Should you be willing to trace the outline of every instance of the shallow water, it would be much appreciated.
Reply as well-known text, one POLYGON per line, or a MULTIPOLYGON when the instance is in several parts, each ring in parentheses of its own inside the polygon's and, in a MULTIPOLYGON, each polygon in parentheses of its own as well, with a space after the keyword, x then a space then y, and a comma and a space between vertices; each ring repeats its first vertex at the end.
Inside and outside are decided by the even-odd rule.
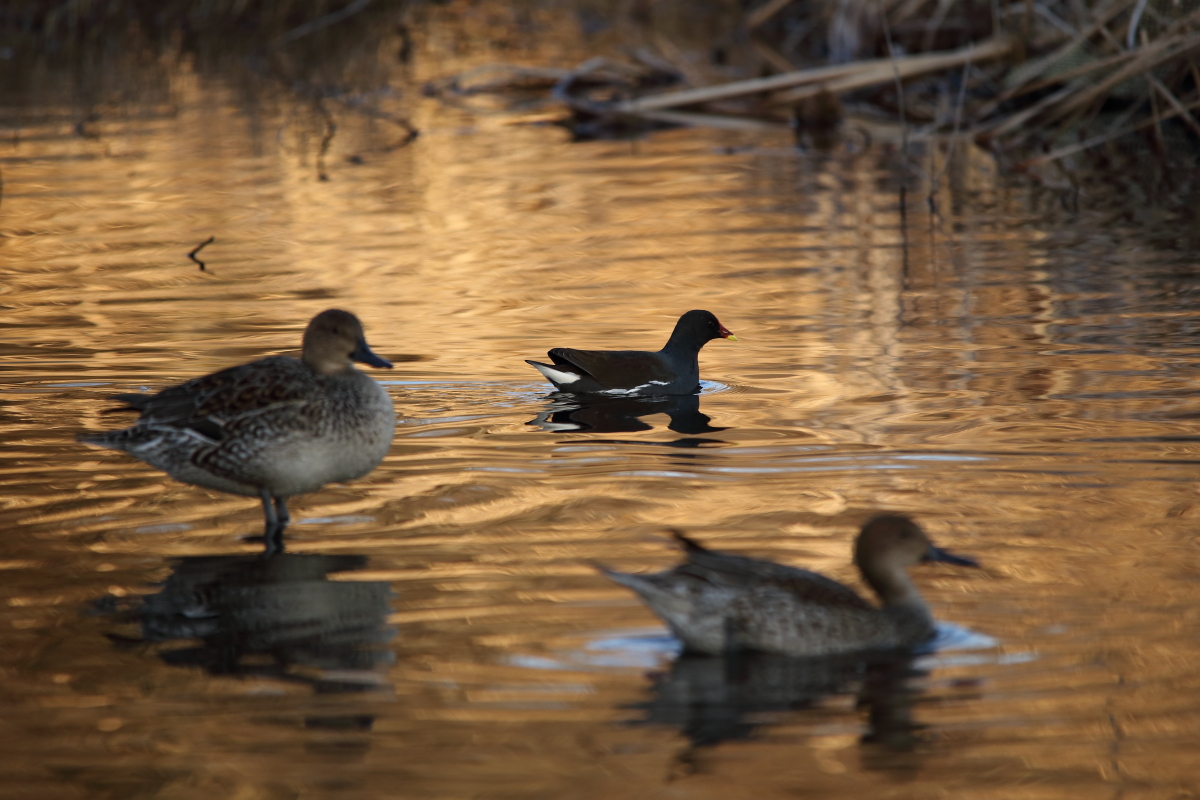
MULTIPOLYGON (((80 136, 70 108, 11 105, 0 222, 0 675, 0 764, 6 797, 849 797, 1182 797, 1200 792, 1200 540, 1198 536, 1200 289, 1194 256, 1147 245, 1152 235, 1088 213, 1065 214, 1055 194, 1007 182, 976 152, 951 171, 932 220, 921 189, 910 194, 904 220, 886 147, 821 156, 795 152, 785 137, 681 129, 632 142, 569 143, 563 130, 402 94, 421 138, 396 150, 394 128, 346 113, 320 178, 286 97, 249 118, 235 86, 176 67, 160 75, 172 105, 109 109, 80 136), (255 557, 261 513, 254 501, 183 486, 125 456, 76 444, 76 432, 112 426, 106 394, 165 385, 297 344, 307 318, 330 305, 356 311, 374 349, 398 364, 378 372, 403 418, 389 457, 369 478, 295 499, 285 556, 255 557), (812 567, 853 583, 848 544, 861 520, 880 509, 912 513, 941 545, 979 558, 984 569, 921 568, 917 581, 943 624, 939 649, 898 665, 677 661, 675 643, 630 594, 595 573, 593 562, 651 570, 674 562, 670 526, 714 546, 812 567), (704 348, 699 402, 572 406, 523 362, 554 346, 660 347, 679 312, 709 308, 740 338, 704 348), (185 254, 211 234, 203 272, 185 254)), ((409 86, 487 60, 454 55, 436 30, 420 31, 409 86)))

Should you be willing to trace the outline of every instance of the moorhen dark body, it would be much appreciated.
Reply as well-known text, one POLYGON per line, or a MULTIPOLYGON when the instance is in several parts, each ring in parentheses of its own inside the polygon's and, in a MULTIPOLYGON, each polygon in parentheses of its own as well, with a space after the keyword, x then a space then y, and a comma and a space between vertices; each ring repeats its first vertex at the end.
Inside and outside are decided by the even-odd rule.
POLYGON ((699 390, 698 352, 711 339, 722 338, 736 341, 736 337, 718 321, 715 315, 706 310, 691 310, 681 316, 665 346, 660 351, 613 351, 554 348, 548 352, 552 365, 526 359, 561 391, 579 394, 617 393, 635 395, 671 395, 692 394, 699 390))

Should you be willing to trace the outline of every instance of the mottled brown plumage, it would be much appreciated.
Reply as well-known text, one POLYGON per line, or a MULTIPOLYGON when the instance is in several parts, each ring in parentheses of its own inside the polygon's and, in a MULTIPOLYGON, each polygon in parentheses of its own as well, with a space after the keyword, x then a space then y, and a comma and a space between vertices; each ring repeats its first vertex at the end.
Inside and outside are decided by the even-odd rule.
POLYGON ((639 576, 601 568, 610 578, 634 590, 690 650, 710 654, 743 649, 797 656, 818 656, 865 650, 885 650, 914 646, 931 638, 935 632, 932 616, 906 571, 908 567, 925 561, 939 561, 965 566, 977 566, 972 560, 952 555, 934 546, 915 522, 901 515, 881 515, 869 521, 856 539, 854 559, 864 578, 880 598, 881 606, 874 606, 849 587, 817 573, 770 562, 710 550, 677 533, 688 561, 668 571, 639 576))
POLYGON ((395 422, 394 408, 385 390, 351 364, 356 360, 380 367, 392 367, 368 348, 359 320, 350 313, 332 308, 314 317, 305 331, 301 359, 276 355, 206 375, 152 394, 123 394, 114 396, 141 415, 129 429, 81 435, 80 441, 127 452, 183 482, 262 499, 268 538, 280 534, 287 523, 286 497, 315 490, 325 484, 362 477, 381 461, 391 443, 395 422))

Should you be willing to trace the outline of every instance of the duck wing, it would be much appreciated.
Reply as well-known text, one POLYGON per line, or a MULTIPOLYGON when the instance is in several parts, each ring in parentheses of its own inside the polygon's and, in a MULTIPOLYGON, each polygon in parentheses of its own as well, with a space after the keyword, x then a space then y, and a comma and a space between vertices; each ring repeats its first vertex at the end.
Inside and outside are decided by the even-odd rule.
POLYGON ((818 605, 858 608, 865 610, 876 610, 873 606, 852 589, 839 582, 815 572, 774 563, 769 561, 734 555, 706 548, 676 531, 674 535, 686 550, 687 562, 676 568, 676 571, 711 584, 747 590, 770 588, 786 592, 802 602, 818 605))
POLYGON ((294 406, 313 396, 312 387, 315 377, 310 369, 299 360, 285 356, 273 356, 206 375, 150 395, 128 394, 114 396, 131 408, 140 411, 139 426, 168 427, 191 430, 213 441, 225 439, 229 426, 249 417, 261 418, 262 413, 294 406))

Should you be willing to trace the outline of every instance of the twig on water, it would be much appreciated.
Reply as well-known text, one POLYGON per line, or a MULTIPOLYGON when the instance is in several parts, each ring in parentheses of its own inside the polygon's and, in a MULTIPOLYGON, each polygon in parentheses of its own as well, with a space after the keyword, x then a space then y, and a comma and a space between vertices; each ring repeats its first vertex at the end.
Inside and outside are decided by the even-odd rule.
POLYGON ((100 119, 100 115, 96 112, 92 112, 87 114, 77 122, 74 128, 75 133, 82 138, 89 139, 98 140, 100 135, 87 127, 89 123, 95 122, 100 119))
POLYGON ((389 152, 406 146, 416 139, 420 132, 404 117, 386 112, 368 105, 361 97, 333 95, 330 99, 345 108, 368 118, 390 122, 404 129, 405 133, 401 139, 391 145, 382 148, 382 152, 389 152))
POLYGON ((206 271, 206 264, 197 257, 197 253, 205 247, 215 241, 215 236, 210 236, 209 238, 199 244, 187 254, 188 258, 198 264, 201 271, 206 271))
POLYGON ((325 166, 325 157, 337 132, 337 124, 332 115, 326 107, 322 99, 317 99, 314 106, 321 116, 325 124, 325 129, 316 158, 318 177, 319 181, 328 181, 329 179, 325 166))

